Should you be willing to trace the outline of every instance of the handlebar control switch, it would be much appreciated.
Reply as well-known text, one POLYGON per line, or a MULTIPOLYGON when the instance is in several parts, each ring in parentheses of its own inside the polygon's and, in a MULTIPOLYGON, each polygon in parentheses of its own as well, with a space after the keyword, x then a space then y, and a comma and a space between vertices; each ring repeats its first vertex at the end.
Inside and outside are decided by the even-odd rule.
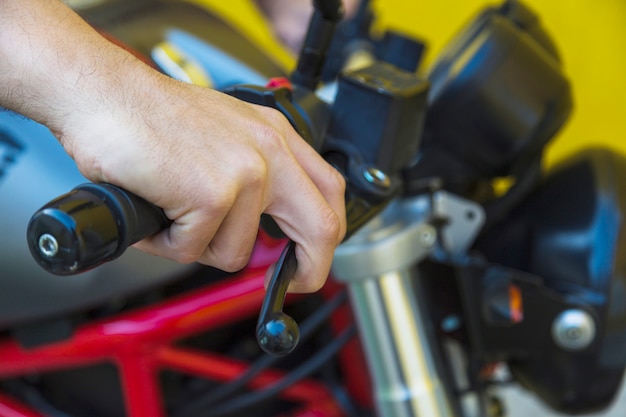
POLYGON ((426 101, 430 83, 414 73, 402 70, 386 62, 377 62, 368 67, 342 74, 339 83, 337 96, 332 109, 332 116, 328 133, 331 139, 351 144, 360 152, 364 163, 374 166, 390 175, 396 175, 415 158, 421 139, 426 110, 426 101))
POLYGON ((413 73, 401 70, 388 63, 377 62, 368 67, 342 74, 332 111, 323 151, 324 157, 344 175, 347 185, 346 205, 348 221, 347 237, 380 212, 400 190, 402 170, 415 159, 421 138, 426 108, 426 100, 429 83, 413 73))

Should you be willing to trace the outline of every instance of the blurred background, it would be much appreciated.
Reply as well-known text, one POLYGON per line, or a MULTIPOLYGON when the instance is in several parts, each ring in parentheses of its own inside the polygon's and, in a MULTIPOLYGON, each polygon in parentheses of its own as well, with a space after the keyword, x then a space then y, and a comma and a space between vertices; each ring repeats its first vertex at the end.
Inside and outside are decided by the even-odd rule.
MULTIPOLYGON (((575 109, 573 116, 551 148, 546 160, 549 164, 569 153, 590 145, 607 145, 625 152, 626 148, 626 30, 626 3, 622 0, 525 0, 524 2, 536 11, 543 22, 544 27, 553 37, 560 50, 565 71, 573 85, 575 109)), ((393 26, 425 38, 430 46, 427 60, 432 60, 455 31, 480 9, 491 2, 476 0, 448 0, 426 1, 380 0, 378 2, 385 25, 393 26)))

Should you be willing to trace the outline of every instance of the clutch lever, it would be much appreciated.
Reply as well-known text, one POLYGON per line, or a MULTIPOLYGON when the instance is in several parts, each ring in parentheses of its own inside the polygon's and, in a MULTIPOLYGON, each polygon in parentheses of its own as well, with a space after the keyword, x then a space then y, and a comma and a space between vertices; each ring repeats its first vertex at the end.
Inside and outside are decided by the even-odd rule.
MULTIPOLYGON (((265 352, 277 356, 284 356, 294 350, 299 340, 299 329, 295 320, 284 312, 283 308, 289 284, 297 269, 296 242, 289 240, 276 264, 276 268, 270 278, 260 312, 256 330, 258 344, 265 352)), ((365 177, 359 174, 358 165, 351 164, 350 160, 337 153, 330 153, 325 156, 327 161, 343 174, 347 184, 346 193, 346 204, 347 228, 344 240, 347 239, 371 219, 383 210, 399 191, 397 181, 372 185, 365 177)), ((380 175, 384 174, 379 170, 380 175)))
POLYGON ((299 328, 294 319, 283 311, 283 307, 289 284, 297 269, 297 260, 295 251, 296 245, 294 241, 289 240, 282 252, 268 283, 265 296, 262 303, 256 329, 257 342, 264 351, 275 356, 284 356, 294 350, 298 343, 300 335, 299 328))

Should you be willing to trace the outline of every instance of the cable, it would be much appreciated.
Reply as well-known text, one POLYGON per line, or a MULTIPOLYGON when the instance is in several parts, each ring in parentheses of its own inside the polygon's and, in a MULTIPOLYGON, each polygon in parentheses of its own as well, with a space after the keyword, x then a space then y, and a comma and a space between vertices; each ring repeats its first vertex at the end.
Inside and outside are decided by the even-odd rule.
POLYGON ((9 394, 22 401, 26 404, 33 407, 38 412, 50 417, 73 417, 58 408, 54 405, 46 398, 44 396, 41 388, 35 386, 30 383, 23 380, 17 380, 8 382, 9 394), (17 391, 14 393, 11 391, 17 391))
POLYGON ((338 368, 334 362, 326 362, 320 370, 320 378, 324 380, 338 405, 343 411, 347 417, 363 417, 363 413, 354 402, 353 399, 347 391, 346 387, 341 378, 338 368))
POLYGON ((206 417, 223 417, 233 413, 241 411, 245 409, 272 397, 301 380, 320 367, 334 356, 356 333, 356 326, 350 326, 344 330, 329 344, 292 371, 286 376, 266 389, 242 395, 217 407, 210 412, 206 417))
MULTIPOLYGON (((263 355, 249 366, 247 370, 234 381, 224 384, 213 390, 205 394, 178 410, 174 417, 181 417, 189 415, 196 415, 221 400, 228 397, 247 385, 250 381, 260 373, 271 366, 282 358, 270 355, 263 355)), ((327 320, 332 313, 346 301, 347 297, 346 291, 343 290, 321 306, 305 320, 300 324, 301 343, 311 337, 316 329, 327 320)))

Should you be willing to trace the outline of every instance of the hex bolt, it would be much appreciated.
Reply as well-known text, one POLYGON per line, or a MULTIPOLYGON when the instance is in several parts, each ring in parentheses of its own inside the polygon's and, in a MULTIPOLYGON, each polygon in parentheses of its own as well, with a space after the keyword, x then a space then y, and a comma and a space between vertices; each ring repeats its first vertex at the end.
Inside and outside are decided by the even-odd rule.
POLYGON ((581 350, 586 348, 592 343, 595 338, 596 332, 596 326, 593 317, 585 311, 578 309, 572 309, 562 312, 554 321, 552 327, 552 336, 556 344, 563 349, 573 351, 581 350))
POLYGON ((381 188, 389 188, 391 185, 391 181, 388 175, 383 172, 377 168, 373 167, 369 167, 363 171, 363 176, 368 183, 375 185, 381 188))
POLYGON ((56 256, 59 250, 58 242, 55 237, 47 233, 41 235, 38 241, 38 246, 40 253, 49 258, 56 256))

